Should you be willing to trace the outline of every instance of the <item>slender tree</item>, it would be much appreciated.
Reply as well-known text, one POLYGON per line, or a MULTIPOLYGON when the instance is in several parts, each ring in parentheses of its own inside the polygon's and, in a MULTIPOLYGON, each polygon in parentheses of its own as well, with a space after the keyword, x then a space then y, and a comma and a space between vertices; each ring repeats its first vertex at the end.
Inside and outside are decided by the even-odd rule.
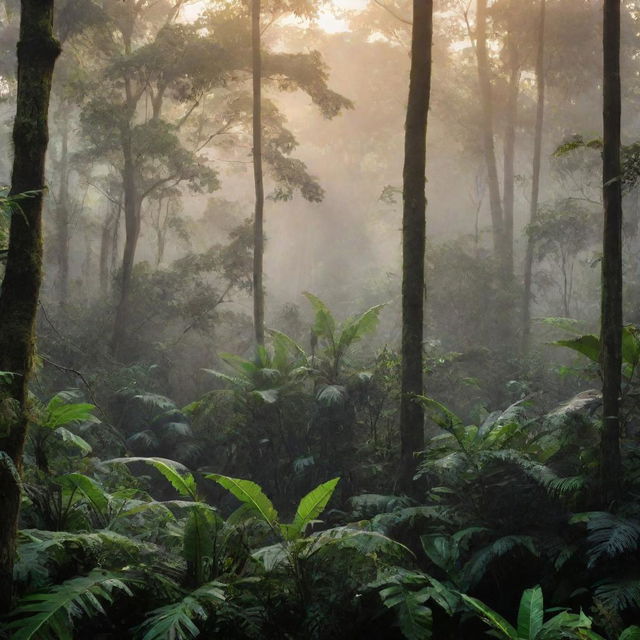
POLYGON ((477 0, 476 9, 476 34, 475 32, 477 65, 482 113, 482 125, 483 145, 488 181, 490 209, 491 213, 494 251, 500 262, 504 265, 505 255, 504 224, 503 209, 498 174, 494 140, 493 104, 490 66, 487 43, 487 0, 477 0))
POLYGON ((56 250, 58 265, 58 298, 60 306, 66 305, 68 301, 69 285, 70 206, 69 189, 69 177, 70 172, 69 159, 69 104, 63 103, 60 110, 60 149, 58 161, 58 189, 56 207, 56 250))
POLYGON ((504 221, 504 263, 505 275, 509 278, 513 278, 514 266, 513 246, 514 239, 515 176, 516 128, 518 117, 518 101, 520 90, 520 77, 521 73, 515 29, 515 13, 511 1, 508 6, 506 45, 507 69, 509 77, 506 110, 506 117, 504 139, 503 207, 504 221))
POLYGON ((401 461, 400 484, 403 491, 410 492, 416 466, 415 453, 424 448, 424 415, 421 406, 415 402, 415 396, 423 393, 423 322, 425 283, 424 274, 425 262, 426 200, 425 193, 426 137, 431 81, 433 0, 413 0, 413 12, 410 79, 405 134, 405 151, 403 177, 403 271, 402 294, 402 362, 401 385, 401 461))
POLYGON ((23 452, 27 429, 27 391, 34 351, 34 329, 42 271, 42 204, 45 185, 45 159, 48 142, 48 113, 53 69, 61 48, 53 35, 54 0, 21 0, 21 17, 18 50, 18 71, 17 102, 13 133, 14 153, 11 192, 13 196, 30 192, 30 196, 20 200, 20 210, 16 210, 11 219, 9 246, 5 273, 0 292, 0 371, 9 372, 0 379, 0 399, 5 410, 0 421, 0 551, 0 613, 10 609, 12 594, 12 576, 16 547, 17 526, 20 501, 20 476, 23 464, 23 452))
POLYGON ((620 28, 620 0, 604 0, 603 27, 603 192, 604 214, 601 321, 601 361, 603 388, 603 424, 601 440, 601 467, 602 499, 605 506, 618 497, 620 490, 621 460, 619 441, 620 421, 622 311, 622 207, 620 150, 621 138, 620 28))
POLYGON ((252 73, 253 95, 253 158, 255 197, 254 226, 253 286, 254 320, 254 328, 256 341, 258 345, 264 344, 264 296, 263 273, 264 239, 264 194, 262 158, 262 118, 261 91, 262 61, 260 23, 261 0, 252 0, 251 18, 252 26, 252 73))
MULTIPOLYGON (((537 93, 537 98, 532 175, 529 222, 530 226, 535 222, 538 214, 538 207, 540 187, 541 158, 545 103, 545 42, 546 20, 546 0, 539 0, 540 6, 537 35, 537 52, 535 70, 537 93)), ((528 233, 524 270, 524 290, 522 312, 522 352, 527 353, 529 348, 531 313, 531 296, 533 257, 534 244, 532 235, 528 233)))

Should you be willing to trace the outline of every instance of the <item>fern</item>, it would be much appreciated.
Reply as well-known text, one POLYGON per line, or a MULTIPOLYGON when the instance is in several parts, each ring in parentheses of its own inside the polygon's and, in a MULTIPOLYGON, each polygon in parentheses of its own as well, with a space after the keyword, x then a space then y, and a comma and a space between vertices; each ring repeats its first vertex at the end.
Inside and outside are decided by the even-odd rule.
POLYGON ((104 604, 112 604, 115 592, 121 592, 129 596, 133 594, 121 576, 96 569, 87 576, 74 578, 54 587, 47 592, 32 594, 23 598, 14 613, 14 618, 8 624, 13 640, 72 640, 73 621, 84 616, 92 617, 105 614, 104 604))
POLYGON ((417 592, 410 590, 403 585, 393 585, 384 589, 380 593, 383 603, 387 607, 395 610, 397 614, 398 625, 402 633, 407 640, 427 640, 432 637, 432 610, 424 604, 429 598, 428 592, 421 590, 417 592))
POLYGON ((225 601, 225 597, 223 589, 225 585, 217 582, 211 582, 200 587, 177 602, 166 605, 150 612, 147 620, 139 627, 144 634, 142 640, 189 640, 198 636, 201 632, 195 622, 207 620, 213 607, 225 601))
POLYGON ((518 548, 528 551, 532 556, 538 556, 539 554, 533 538, 529 536, 510 535, 499 538, 491 544, 477 552, 466 565, 464 569, 465 582, 471 586, 475 585, 483 578, 491 563, 518 548))
POLYGON ((629 608, 640 609, 640 580, 635 579, 613 581, 607 580, 598 584, 595 589, 595 595, 605 608, 621 612, 629 608))
POLYGON ((588 553, 588 565, 590 569, 603 558, 611 559, 624 554, 635 552, 640 545, 640 522, 617 516, 607 512, 594 512, 588 515, 587 528, 589 532, 588 539, 590 546, 588 553))

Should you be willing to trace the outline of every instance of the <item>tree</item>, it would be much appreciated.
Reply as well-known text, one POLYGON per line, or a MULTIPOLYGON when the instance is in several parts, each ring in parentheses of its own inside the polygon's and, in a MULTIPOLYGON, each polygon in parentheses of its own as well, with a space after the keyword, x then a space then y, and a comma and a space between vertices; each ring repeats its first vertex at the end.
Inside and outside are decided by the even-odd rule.
POLYGON ((0 614, 9 610, 12 596, 12 573, 16 547, 17 526, 20 500, 20 477, 28 420, 27 404, 29 379, 32 370, 34 350, 34 329, 42 271, 42 209, 45 184, 45 158, 48 141, 48 111, 53 70, 61 48, 53 35, 54 0, 22 0, 18 56, 18 92, 13 134, 14 148, 11 195, 30 194, 16 205, 11 220, 9 246, 5 272, 0 293, 0 371, 6 372, 0 380, 0 398, 14 410, 0 422, 0 511, 3 515, 0 524, 0 614))
MULTIPOLYGON (((533 224, 536 220, 540 189, 540 177, 545 100, 545 73, 544 69, 545 57, 544 47, 545 41, 546 0, 539 0, 540 8, 537 36, 538 37, 535 73, 537 92, 536 115, 534 138, 534 144, 529 224, 533 224)), ((528 235, 525 260, 524 275, 524 288, 522 314, 522 332, 521 341, 523 353, 527 353, 529 345, 531 314, 531 293, 533 254, 533 238, 528 235)))
POLYGON ((503 267, 505 258, 504 217, 498 175, 494 141, 493 106, 490 65, 488 53, 487 38, 487 0, 477 0, 476 11, 476 22, 475 45, 482 112, 482 125, 483 147, 488 180, 490 206, 493 236, 494 252, 503 267))
POLYGON ((433 4, 431 0, 413 0, 413 13, 410 78, 405 133, 405 151, 403 175, 403 244, 402 317, 401 428, 401 459, 400 482, 403 490, 409 492, 416 467, 415 453, 424 447, 424 414, 421 406, 415 402, 415 397, 423 393, 423 340, 425 243, 426 217, 425 179, 426 161, 426 138, 431 80, 431 61, 433 4))
POLYGON ((602 499, 605 505, 618 497, 620 492, 621 457, 619 440, 620 434, 621 355, 622 313, 622 184, 620 152, 621 138, 620 28, 620 0, 605 0, 603 18, 603 193, 604 213, 601 320, 601 360, 603 388, 603 424, 601 442, 601 465, 602 499))
POLYGON ((262 145, 261 86, 262 64, 260 22, 261 0, 252 0, 251 18, 252 28, 252 74, 253 96, 253 158, 255 197, 254 228, 254 257, 253 280, 254 320, 255 339, 258 345, 264 344, 264 299, 263 276, 264 234, 263 228, 264 220, 264 193, 262 159, 262 145))

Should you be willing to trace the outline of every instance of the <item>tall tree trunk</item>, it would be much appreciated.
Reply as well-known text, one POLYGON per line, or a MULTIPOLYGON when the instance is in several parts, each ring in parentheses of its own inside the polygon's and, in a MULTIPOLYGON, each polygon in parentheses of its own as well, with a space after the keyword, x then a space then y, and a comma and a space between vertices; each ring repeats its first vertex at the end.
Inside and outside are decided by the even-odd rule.
POLYGON ((509 76, 508 93, 506 109, 506 120, 504 146, 504 171, 503 202, 504 224, 504 266, 506 279, 512 280, 514 269, 513 247, 514 243, 514 215, 515 193, 515 162, 516 130, 518 111, 518 101, 520 85, 520 66, 513 28, 512 8, 509 6, 509 28, 507 48, 509 76))
POLYGON ((402 294, 402 360, 400 421, 401 455, 400 488, 410 494, 416 467, 416 452, 424 449, 424 413, 421 406, 415 402, 415 396, 423 393, 423 327, 425 280, 424 276, 425 264, 426 201, 425 194, 426 144, 427 121, 430 97, 433 0, 413 0, 413 12, 410 79, 405 134, 405 151, 403 177, 403 271, 402 294))
POLYGON ((619 441, 620 421, 622 309, 622 213, 620 149, 621 139, 620 29, 620 0, 604 0, 603 39, 603 186, 604 220, 602 272, 601 339, 601 361, 603 385, 603 424, 601 440, 601 470, 602 500, 605 507, 620 495, 621 459, 619 441))
POLYGON ((505 263, 505 249, 503 211, 497 168, 494 140, 492 93, 490 65, 487 47, 487 0, 477 0, 476 11, 476 52, 481 105, 482 109, 482 126, 483 144, 488 181, 494 250, 496 256, 502 267, 505 263))
POLYGON ((136 250, 141 227, 140 212, 141 204, 136 185, 134 160, 132 151, 130 129, 123 133, 123 148, 124 162, 123 173, 125 228, 125 243, 120 278, 120 284, 119 301, 116 314, 111 346, 111 354, 118 359, 122 357, 129 319, 129 302, 132 277, 136 250))
POLYGON ((0 402, 13 402, 15 416, 0 423, 0 613, 5 613, 10 609, 12 597, 12 577, 15 554, 20 498, 20 480, 23 463, 23 452, 27 429, 27 389, 32 367, 34 347, 34 329, 42 271, 42 204, 45 185, 45 159, 48 142, 48 113, 52 73, 60 48, 52 33, 54 0, 22 0, 20 31, 18 47, 18 82, 16 114, 13 131, 14 153, 11 192, 14 196, 31 190, 36 194, 20 202, 21 211, 11 217, 9 248, 5 273, 0 292, 0 370, 14 374, 0 388, 0 402))
POLYGON ((59 172, 59 186, 57 208, 57 249, 58 271, 58 293, 60 306, 65 306, 68 301, 69 269, 69 189, 69 163, 68 140, 69 136, 68 105, 63 104, 61 116, 61 146, 59 172))
MULTIPOLYGON (((537 89, 537 98, 532 175, 530 206, 529 225, 533 224, 537 219, 540 187, 541 159, 545 103, 545 72, 544 68, 545 58, 546 0, 540 0, 540 10, 538 26, 538 37, 535 73, 537 89)), ((534 241, 531 235, 527 233, 527 242, 524 271, 524 292, 522 310, 522 334, 521 338, 522 352, 526 354, 529 350, 531 315, 531 297, 534 241)))
MULTIPOLYGON (((141 227, 140 215, 142 202, 138 192, 138 187, 136 179, 136 168, 132 138, 132 124, 136 113, 137 100, 134 94, 132 78, 127 75, 124 80, 126 120, 122 127, 121 134, 121 147, 123 158, 122 180, 123 186, 123 206, 125 218, 125 244, 121 269, 119 298, 116 313, 110 348, 111 354, 115 359, 120 359, 124 352, 124 347, 129 319, 129 301, 132 277, 136 251, 141 227)), ((134 29, 135 14, 131 13, 130 19, 122 28, 125 55, 130 55, 132 50, 132 36, 134 29)))
POLYGON ((262 64, 260 22, 261 0, 252 0, 251 18, 252 22, 252 68, 253 90, 253 158, 255 197, 254 228, 253 286, 254 320, 255 339, 258 345, 264 344, 264 296, 263 273, 264 239, 264 194, 262 156, 261 84, 262 64))

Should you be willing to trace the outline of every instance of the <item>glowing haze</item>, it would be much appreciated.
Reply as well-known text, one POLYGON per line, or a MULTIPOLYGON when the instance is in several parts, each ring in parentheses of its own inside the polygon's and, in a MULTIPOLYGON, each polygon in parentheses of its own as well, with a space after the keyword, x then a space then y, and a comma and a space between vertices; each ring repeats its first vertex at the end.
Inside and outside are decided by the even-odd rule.
MULTIPOLYGON (((318 26, 327 33, 335 33, 349 31, 348 22, 340 17, 340 12, 344 11, 357 10, 364 8, 367 4, 367 0, 332 0, 319 14, 317 22, 318 26)), ((187 22, 195 20, 200 13, 206 6, 206 0, 200 0, 183 8, 182 15, 187 22)))

